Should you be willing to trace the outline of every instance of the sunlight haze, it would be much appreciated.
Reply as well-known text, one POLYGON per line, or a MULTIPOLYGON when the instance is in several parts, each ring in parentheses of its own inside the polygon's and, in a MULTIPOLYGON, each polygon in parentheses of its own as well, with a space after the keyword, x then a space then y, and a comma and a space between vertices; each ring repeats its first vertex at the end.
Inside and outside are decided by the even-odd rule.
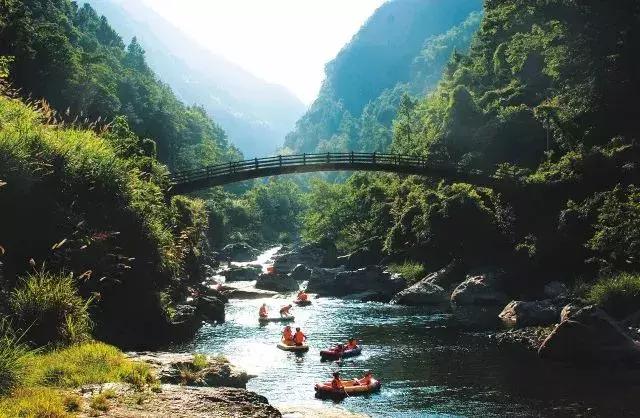
POLYGON ((236 63, 266 81, 283 85, 308 104, 315 99, 324 76, 324 65, 333 58, 358 30, 367 19, 386 0, 278 0, 274 1, 254 0, 185 0, 178 2, 174 0, 137 0, 145 3, 208 49, 236 63))

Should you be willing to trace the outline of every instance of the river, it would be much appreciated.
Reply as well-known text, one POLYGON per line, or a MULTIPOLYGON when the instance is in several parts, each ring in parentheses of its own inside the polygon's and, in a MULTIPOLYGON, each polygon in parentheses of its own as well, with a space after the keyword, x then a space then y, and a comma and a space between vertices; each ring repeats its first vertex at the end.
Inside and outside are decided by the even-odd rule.
POLYGON ((224 355, 256 377, 250 380, 247 388, 267 397, 276 406, 283 404, 307 405, 313 407, 330 406, 333 402, 314 399, 313 383, 329 379, 332 372, 338 370, 346 377, 358 376, 367 368, 384 383, 380 392, 366 397, 348 397, 339 405, 349 411, 364 413, 374 417, 543 416, 640 416, 640 380, 637 373, 622 370, 582 369, 542 361, 533 353, 517 346, 498 346, 488 337, 486 331, 473 331, 448 314, 433 313, 421 308, 411 308, 379 303, 348 301, 332 298, 317 298, 311 307, 293 308, 297 323, 309 337, 310 352, 300 355, 284 352, 276 348, 282 325, 258 326, 257 311, 263 302, 275 309, 293 298, 282 296, 274 299, 232 300, 227 307, 227 321, 224 325, 203 327, 192 342, 177 349, 185 351, 224 355), (320 361, 319 350, 346 339, 351 335, 363 342, 363 355, 338 363, 320 361))

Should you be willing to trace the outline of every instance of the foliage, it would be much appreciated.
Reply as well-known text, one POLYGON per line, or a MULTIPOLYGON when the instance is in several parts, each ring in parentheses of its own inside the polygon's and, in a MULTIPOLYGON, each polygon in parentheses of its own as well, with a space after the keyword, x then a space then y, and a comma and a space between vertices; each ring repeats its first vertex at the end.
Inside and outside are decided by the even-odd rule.
MULTIPOLYGON (((0 398, 0 416, 27 416, 68 417, 78 410, 82 402, 78 396, 67 391, 88 384, 100 384, 110 382, 128 382, 136 387, 135 380, 143 382, 145 387, 156 382, 148 365, 130 361, 117 348, 101 343, 91 342, 46 353, 33 353, 23 356, 22 364, 23 378, 20 385, 8 396, 0 398)), ((106 390, 100 396, 106 400, 114 395, 106 390)), ((99 400, 96 405, 105 404, 99 400)))
POLYGON ((424 278, 426 271, 425 266, 420 263, 406 261, 403 263, 393 263, 388 266, 388 270, 393 273, 396 273, 402 276, 410 287, 412 285, 424 278))
MULTIPOLYGON (((182 199, 174 200, 173 205, 167 205, 164 192, 168 185, 165 168, 144 153, 142 142, 128 128, 124 120, 118 120, 110 131, 99 134, 86 130, 44 123, 51 118, 51 110, 44 104, 28 106, 15 99, 0 96, 0 177, 7 183, 0 191, 0 201, 5 202, 20 202, 20 205, 0 204, 0 228, 3 232, 3 247, 8 250, 4 261, 9 270, 22 274, 33 270, 26 261, 31 259, 46 263, 50 271, 68 271, 80 279, 77 283, 80 294, 86 299, 97 294, 94 312, 98 332, 105 336, 133 337, 141 335, 135 328, 136 324, 155 322, 160 328, 164 315, 155 293, 170 286, 170 278, 184 270, 191 254, 202 244, 200 237, 206 225, 203 205, 182 199)), ((10 287, 15 285, 8 276, 10 287)))
POLYGON ((211 191, 208 195, 207 205, 210 227, 209 234, 211 242, 215 247, 220 247, 229 242, 245 242, 258 246, 284 241, 288 241, 297 236, 300 225, 299 218, 305 206, 303 199, 303 194, 298 185, 290 179, 277 179, 273 178, 255 186, 251 189, 239 196, 218 190, 211 191))
POLYGON ((621 320, 634 313, 640 308, 640 275, 625 273, 619 275, 601 279, 587 290, 586 297, 590 304, 598 305, 615 318, 621 320))
POLYGON ((22 343, 20 336, 15 333, 11 328, 7 318, 0 319, 0 396, 5 395, 24 381, 25 366, 24 361, 29 352, 27 346, 22 343))
POLYGON ((55 275, 42 270, 31 274, 21 281, 10 297, 10 304, 13 315, 16 319, 16 326, 25 332, 25 340, 38 347, 47 345, 62 346, 82 342, 89 337, 92 326, 88 310, 88 302, 83 300, 77 293, 75 282, 71 275, 55 275))
POLYGON ((126 46, 104 17, 99 17, 88 4, 80 6, 69 0, 44 2, 29 0, 20 2, 6 1, 0 11, 0 54, 15 57, 10 66, 10 82, 25 94, 37 99, 46 99, 57 112, 55 118, 82 123, 93 122, 102 126, 122 115, 139 138, 151 138, 157 142, 158 157, 172 168, 186 168, 237 158, 240 154, 227 143, 226 136, 220 127, 208 118, 202 108, 186 106, 178 100, 169 87, 159 81, 147 65, 144 51, 135 38, 126 46))

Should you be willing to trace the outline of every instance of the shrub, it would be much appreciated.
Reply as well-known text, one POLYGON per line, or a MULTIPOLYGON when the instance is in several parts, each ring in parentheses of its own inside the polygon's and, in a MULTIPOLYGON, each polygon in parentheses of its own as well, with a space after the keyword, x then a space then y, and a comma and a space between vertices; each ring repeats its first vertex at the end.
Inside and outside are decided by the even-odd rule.
POLYGON ((415 262, 406 261, 401 264, 390 264, 388 267, 388 272, 400 274, 406 280, 409 285, 414 284, 420 280, 425 277, 425 269, 423 265, 415 262))
POLYGON ((37 346, 53 345, 60 346, 82 342, 89 337, 92 326, 88 311, 88 302, 83 300, 77 293, 75 284, 71 275, 57 275, 42 270, 29 275, 12 293, 10 299, 11 308, 19 326, 25 331, 25 339, 37 346))
POLYGON ((11 329, 7 320, 0 320, 0 395, 6 394, 19 385, 24 377, 24 359, 28 353, 27 347, 20 342, 20 338, 11 329))
POLYGON ((624 273, 616 276, 603 279, 596 283, 587 291, 586 296, 588 302, 599 306, 616 319, 622 319, 635 312, 640 310, 640 275, 624 273))
POLYGON ((72 388, 88 384, 98 384, 110 382, 125 381, 135 386, 146 383, 150 384, 155 380, 148 365, 131 361, 126 358, 123 353, 116 348, 99 342, 91 342, 32 357, 29 362, 29 383, 50 385, 60 387, 72 388))
POLYGON ((199 371, 204 369, 208 364, 208 360, 206 355, 202 354, 194 354, 193 359, 193 365, 195 369, 199 371))

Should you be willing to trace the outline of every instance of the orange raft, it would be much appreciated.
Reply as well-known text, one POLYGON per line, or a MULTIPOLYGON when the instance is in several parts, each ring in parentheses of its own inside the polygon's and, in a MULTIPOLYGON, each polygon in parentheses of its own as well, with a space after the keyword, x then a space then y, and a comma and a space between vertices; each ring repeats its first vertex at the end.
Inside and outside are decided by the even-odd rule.
POLYGON ((372 393, 381 389, 381 382, 373 378, 369 385, 360 385, 355 383, 354 381, 344 380, 342 382, 344 389, 336 389, 331 386, 331 382, 315 384, 316 397, 342 397, 366 394, 372 393))

